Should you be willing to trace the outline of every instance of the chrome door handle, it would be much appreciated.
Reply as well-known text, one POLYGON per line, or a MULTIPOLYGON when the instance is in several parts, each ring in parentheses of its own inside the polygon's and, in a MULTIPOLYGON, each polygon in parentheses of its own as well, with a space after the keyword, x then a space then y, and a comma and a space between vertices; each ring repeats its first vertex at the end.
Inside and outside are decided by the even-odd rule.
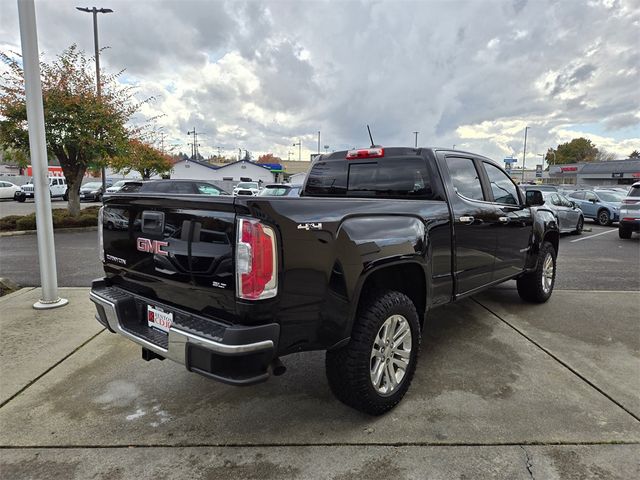
POLYGON ((500 223, 509 223, 510 219, 511 218, 504 216, 502 216, 498 218, 498 219, 500 223))
POLYGON ((460 222, 466 224, 472 224, 474 221, 474 217, 472 216, 461 216, 459 219, 460 222))

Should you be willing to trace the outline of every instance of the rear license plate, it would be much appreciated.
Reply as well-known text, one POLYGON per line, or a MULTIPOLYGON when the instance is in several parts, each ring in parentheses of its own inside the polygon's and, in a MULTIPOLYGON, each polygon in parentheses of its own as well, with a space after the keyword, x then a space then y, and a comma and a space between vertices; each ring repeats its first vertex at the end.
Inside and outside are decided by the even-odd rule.
POLYGON ((147 308, 147 315, 148 327, 154 328, 163 332, 168 333, 173 321, 173 313, 169 312, 166 312, 161 309, 148 305, 147 308))

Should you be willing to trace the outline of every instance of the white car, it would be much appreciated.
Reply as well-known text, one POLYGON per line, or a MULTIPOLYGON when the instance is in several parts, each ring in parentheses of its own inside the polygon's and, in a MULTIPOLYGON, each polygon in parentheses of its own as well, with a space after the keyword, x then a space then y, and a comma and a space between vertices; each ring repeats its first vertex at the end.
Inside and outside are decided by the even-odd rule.
POLYGON ((252 196, 256 196, 259 194, 260 190, 258 182, 241 182, 237 184, 233 190, 233 196, 241 195, 252 196))
MULTIPOLYGON (((49 189, 51 198, 58 198, 62 197, 64 200, 68 200, 67 193, 67 186, 65 177, 49 177, 49 189)), ((21 189, 25 194, 25 198, 34 198, 34 187, 32 179, 30 182, 22 186, 21 189)))
POLYGON ((20 187, 10 182, 4 181, 0 181, 0 199, 13 199, 16 192, 20 191, 21 189, 20 187))

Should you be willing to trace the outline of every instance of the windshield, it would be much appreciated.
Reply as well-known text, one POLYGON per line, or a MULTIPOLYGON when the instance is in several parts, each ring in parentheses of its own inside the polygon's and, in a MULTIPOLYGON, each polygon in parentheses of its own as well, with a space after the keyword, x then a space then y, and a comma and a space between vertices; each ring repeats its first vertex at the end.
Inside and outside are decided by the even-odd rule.
POLYGON ((111 187, 122 187, 126 182, 125 180, 122 180, 117 182, 111 187))
POLYGON ((258 184, 253 182, 249 183, 250 182, 242 182, 237 185, 237 188, 248 189, 256 189, 258 188, 258 184))
POLYGON ((97 189, 101 187, 103 185, 99 182, 92 182, 82 185, 82 188, 85 189, 97 189))
POLYGON ((274 186, 270 187, 267 187, 262 190, 260 194, 260 196, 283 196, 287 194, 289 190, 289 187, 284 186, 276 187, 278 186, 274 186))
POLYGON ((624 195, 612 192, 598 192, 597 194, 602 201, 611 202, 621 202, 624 197, 624 195))

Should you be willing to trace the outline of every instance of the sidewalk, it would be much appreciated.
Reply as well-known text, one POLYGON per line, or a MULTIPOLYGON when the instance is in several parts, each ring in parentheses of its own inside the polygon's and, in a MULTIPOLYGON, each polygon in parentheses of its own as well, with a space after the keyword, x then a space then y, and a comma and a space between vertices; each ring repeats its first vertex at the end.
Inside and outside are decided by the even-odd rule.
POLYGON ((70 303, 66 308, 37 312, 30 307, 39 297, 39 289, 25 289, 0 299, 0 397, 0 470, 4 478, 265 478, 334 478, 338 479, 471 478, 547 479, 566 478, 632 478, 637 475, 640 452, 640 428, 632 378, 622 385, 620 374, 607 376, 607 369, 617 367, 622 373, 638 371, 637 329, 611 325, 608 342, 586 338, 576 327, 547 325, 549 318, 566 318, 566 304, 583 305, 588 318, 579 319, 579 325, 591 326, 611 301, 621 319, 636 309, 636 296, 558 290, 544 309, 544 319, 536 318, 531 307, 510 300, 509 293, 488 294, 440 309, 429 320, 416 376, 407 397, 392 413, 376 418, 364 416, 337 402, 328 390, 321 351, 285 357, 288 373, 257 386, 237 388, 209 381, 169 361, 142 362, 138 346, 104 330, 93 318, 94 310, 86 288, 60 289, 70 303), (593 356, 607 355, 616 350, 616 366, 603 360, 591 374, 593 356), (617 347, 620 337, 627 346, 617 347))

